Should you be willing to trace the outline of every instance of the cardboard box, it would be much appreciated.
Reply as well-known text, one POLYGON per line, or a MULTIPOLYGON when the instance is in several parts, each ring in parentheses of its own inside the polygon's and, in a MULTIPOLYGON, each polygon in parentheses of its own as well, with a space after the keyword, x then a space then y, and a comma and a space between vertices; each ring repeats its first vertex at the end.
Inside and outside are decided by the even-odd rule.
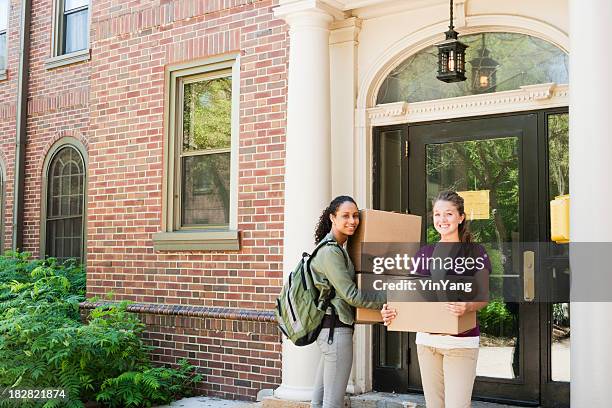
MULTIPOLYGON (((383 321, 380 310, 376 309, 356 308, 355 323, 362 324, 368 324, 383 323, 383 321)), ((363 290, 363 274, 358 273, 356 276, 357 287, 361 290, 363 290)))
POLYGON ((421 332, 448 334, 458 334, 476 327, 476 312, 469 312, 460 317, 456 317, 446 310, 446 302, 388 302, 389 307, 397 310, 397 316, 386 329, 390 331, 421 332))
POLYGON ((360 324, 370 324, 383 323, 383 320, 379 310, 361 308, 357 308, 356 310, 355 323, 360 324))
MULTIPOLYGON (((421 231, 421 217, 415 215, 374 210, 368 209, 360 210, 360 224, 353 236, 349 237, 348 245, 347 249, 353 263, 356 271, 363 272, 362 263, 362 243, 370 243, 409 244, 409 252, 415 253, 418 249, 420 245, 421 231)), ((375 253, 368 253, 367 256, 383 255, 394 250, 393 246, 376 245, 372 248, 375 253)), ((407 273, 402 270, 401 274, 407 273)))

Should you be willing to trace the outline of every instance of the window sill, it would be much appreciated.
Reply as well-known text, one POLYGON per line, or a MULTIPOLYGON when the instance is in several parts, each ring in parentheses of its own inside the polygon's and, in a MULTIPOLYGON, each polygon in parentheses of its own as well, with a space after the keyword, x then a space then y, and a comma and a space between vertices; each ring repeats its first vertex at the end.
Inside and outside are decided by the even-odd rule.
POLYGON ((8 79, 7 71, 6 69, 2 69, 1 71, 0 69, 0 81, 3 81, 8 79))
POLYGON ((87 61, 91 59, 90 49, 86 49, 84 50, 78 51, 68 54, 56 56, 49 59, 45 61, 45 68, 47 70, 65 66, 80 62, 87 61))
POLYGON ((153 234, 154 251, 174 251, 197 250, 239 250, 239 235, 238 231, 230 230, 218 231, 220 230, 210 231, 205 231, 200 230, 196 231, 188 231, 162 232, 153 234))

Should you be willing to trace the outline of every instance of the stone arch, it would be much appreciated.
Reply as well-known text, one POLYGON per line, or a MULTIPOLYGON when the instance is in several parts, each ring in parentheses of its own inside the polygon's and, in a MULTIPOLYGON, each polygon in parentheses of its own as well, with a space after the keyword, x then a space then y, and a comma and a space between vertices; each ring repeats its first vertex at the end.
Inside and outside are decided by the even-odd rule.
MULTIPOLYGON (((362 80, 358 91, 357 104, 357 109, 364 112, 367 108, 375 106, 376 96, 383 81, 392 70, 408 57, 434 44, 440 40, 440 34, 446 31, 448 22, 443 21, 430 26, 423 27, 400 39, 391 46, 381 52, 378 58, 374 61, 362 80)), ((492 14, 467 17, 469 25, 458 29, 461 34, 473 34, 483 32, 505 32, 523 34, 533 36, 553 44, 569 54, 569 35, 556 27, 541 21, 526 17, 505 15, 496 15, 492 14)))

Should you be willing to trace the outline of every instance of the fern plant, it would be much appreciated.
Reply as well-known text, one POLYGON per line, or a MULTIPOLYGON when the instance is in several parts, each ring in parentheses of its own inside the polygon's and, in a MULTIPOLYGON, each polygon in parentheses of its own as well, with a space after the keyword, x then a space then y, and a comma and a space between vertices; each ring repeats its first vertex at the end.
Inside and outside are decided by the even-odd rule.
MULTIPOLYGON (((178 370, 153 367, 148 354, 151 348, 142 343, 141 337, 144 327, 136 315, 127 311, 127 301, 92 310, 85 325, 81 320, 78 304, 85 300, 85 275, 83 267, 74 262, 61 263, 54 259, 29 261, 29 254, 9 253, 0 257, 0 393, 7 388, 60 388, 66 390, 67 398, 62 400, 20 401, 19 407, 84 407, 85 401, 98 401, 101 406, 116 407, 144 407, 169 402, 189 392, 189 387, 202 378, 192 373, 196 368, 183 361, 178 370)), ((10 406, 15 401, 8 401, 0 394, 0 407, 10 406)))

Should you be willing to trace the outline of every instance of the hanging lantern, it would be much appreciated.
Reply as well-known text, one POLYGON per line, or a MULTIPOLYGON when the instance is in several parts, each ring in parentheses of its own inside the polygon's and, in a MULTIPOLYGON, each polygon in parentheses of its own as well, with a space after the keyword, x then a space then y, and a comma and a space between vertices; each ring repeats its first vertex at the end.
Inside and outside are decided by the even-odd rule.
POLYGON ((495 92, 496 88, 496 73, 499 63, 490 57, 490 51, 486 48, 485 39, 485 34, 482 32, 482 47, 477 53, 477 57, 469 61, 472 68, 472 90, 474 94, 479 94, 487 92, 495 92))
POLYGON ((465 50, 467 46, 458 40, 458 33, 454 30, 453 21, 453 0, 450 0, 450 22, 449 29, 445 34, 445 40, 437 44, 438 52, 438 73, 437 78, 444 82, 457 82, 466 80, 465 73, 465 50))

